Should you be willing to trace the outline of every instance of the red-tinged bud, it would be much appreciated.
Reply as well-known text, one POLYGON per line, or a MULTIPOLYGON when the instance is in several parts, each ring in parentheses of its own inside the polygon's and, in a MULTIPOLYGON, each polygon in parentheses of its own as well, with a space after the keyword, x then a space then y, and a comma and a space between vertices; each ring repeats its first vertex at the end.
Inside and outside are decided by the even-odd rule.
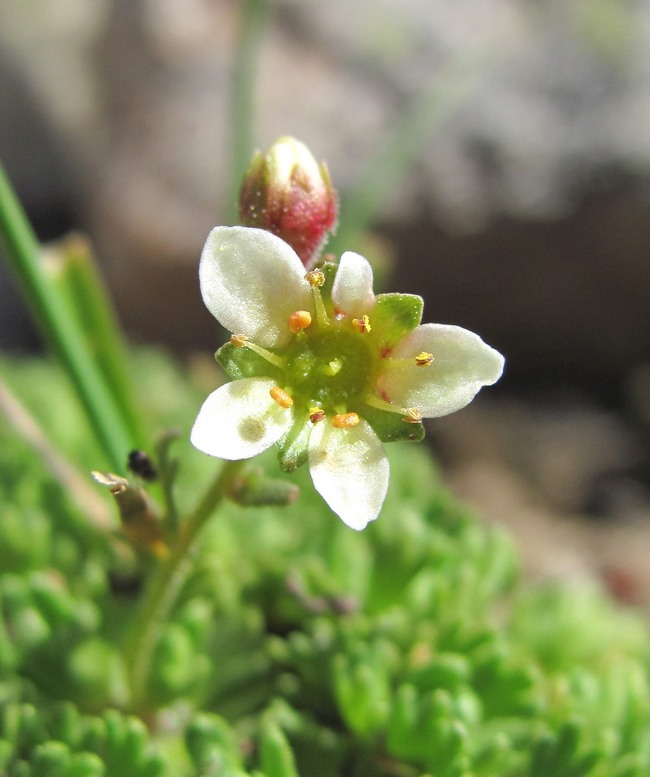
POLYGON ((328 236, 336 228, 338 213, 338 199, 325 164, 319 164, 305 145, 291 137, 283 137, 276 141, 266 154, 256 152, 245 175, 240 192, 239 205, 241 223, 246 226, 263 228, 276 234, 292 246, 307 268, 313 264, 328 236))

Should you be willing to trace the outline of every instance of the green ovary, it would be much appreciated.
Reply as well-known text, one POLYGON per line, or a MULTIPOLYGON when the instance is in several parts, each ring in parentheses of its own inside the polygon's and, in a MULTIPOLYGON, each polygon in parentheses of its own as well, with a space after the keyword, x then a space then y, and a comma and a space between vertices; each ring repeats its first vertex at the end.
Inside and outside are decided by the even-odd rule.
POLYGON ((361 399, 367 392, 373 378, 374 366, 371 350, 363 339, 365 335, 348 331, 335 330, 310 334, 305 332, 300 335, 288 350, 286 357, 286 380, 295 402, 307 407, 319 405, 327 412, 339 412, 350 409, 350 402, 361 399))

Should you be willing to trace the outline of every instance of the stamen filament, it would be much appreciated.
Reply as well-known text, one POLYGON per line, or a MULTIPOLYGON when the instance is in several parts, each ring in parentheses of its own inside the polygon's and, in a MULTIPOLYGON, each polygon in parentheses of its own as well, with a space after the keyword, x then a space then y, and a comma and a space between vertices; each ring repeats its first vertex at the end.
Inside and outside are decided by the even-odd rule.
POLYGON ((324 304, 319 286, 313 284, 312 288, 315 310, 318 326, 322 329, 327 328, 330 324, 326 309, 324 304))
POLYGON ((254 343, 247 340, 243 345, 254 352, 263 357, 266 361, 279 368, 283 368, 285 365, 285 360, 281 357, 254 343))
POLYGON ((404 416, 411 416, 414 409, 405 408, 398 406, 372 394, 364 396, 363 401, 367 404, 380 410, 398 414, 404 416))

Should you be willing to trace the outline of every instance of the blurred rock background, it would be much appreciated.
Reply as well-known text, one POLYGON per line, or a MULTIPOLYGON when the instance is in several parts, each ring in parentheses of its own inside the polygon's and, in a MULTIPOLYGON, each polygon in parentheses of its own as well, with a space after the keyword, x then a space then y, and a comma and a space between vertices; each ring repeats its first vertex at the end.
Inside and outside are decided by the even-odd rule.
MULTIPOLYGON (((428 319, 472 328, 509 357, 503 383, 462 414, 430 424, 434 440, 458 490, 495 519, 509 518, 523 538, 529 568, 542 574, 595 570, 622 600, 650 602, 650 576, 645 563, 649 520, 650 316, 650 1, 632 0, 269 0, 258 54, 253 139, 262 148, 284 133, 296 135, 327 163, 344 200, 400 125, 419 122, 415 160, 387 192, 374 228, 394 258, 395 288, 424 295, 428 319)), ((0 154, 43 240, 55 238, 73 227, 87 231, 96 245, 125 324, 134 341, 161 342, 181 352, 214 350, 220 335, 198 298, 197 257, 210 226, 231 222, 232 71, 243 0, 0 0, 0 154)), ((37 340, 0 267, 0 346, 33 347, 37 340)))

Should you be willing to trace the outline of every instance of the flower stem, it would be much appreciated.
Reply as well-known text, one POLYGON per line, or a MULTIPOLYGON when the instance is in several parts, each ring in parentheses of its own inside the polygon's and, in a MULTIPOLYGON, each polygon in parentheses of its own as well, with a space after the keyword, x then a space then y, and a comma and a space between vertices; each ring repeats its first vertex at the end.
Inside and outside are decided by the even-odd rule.
POLYGON ((133 630, 127 643, 124 656, 131 690, 131 705, 134 710, 141 708, 145 699, 152 657, 163 627, 181 588, 191 568, 198 536, 208 520, 227 494, 233 480, 243 465, 242 461, 226 461, 195 509, 182 524, 170 553, 156 568, 136 614, 133 630))

